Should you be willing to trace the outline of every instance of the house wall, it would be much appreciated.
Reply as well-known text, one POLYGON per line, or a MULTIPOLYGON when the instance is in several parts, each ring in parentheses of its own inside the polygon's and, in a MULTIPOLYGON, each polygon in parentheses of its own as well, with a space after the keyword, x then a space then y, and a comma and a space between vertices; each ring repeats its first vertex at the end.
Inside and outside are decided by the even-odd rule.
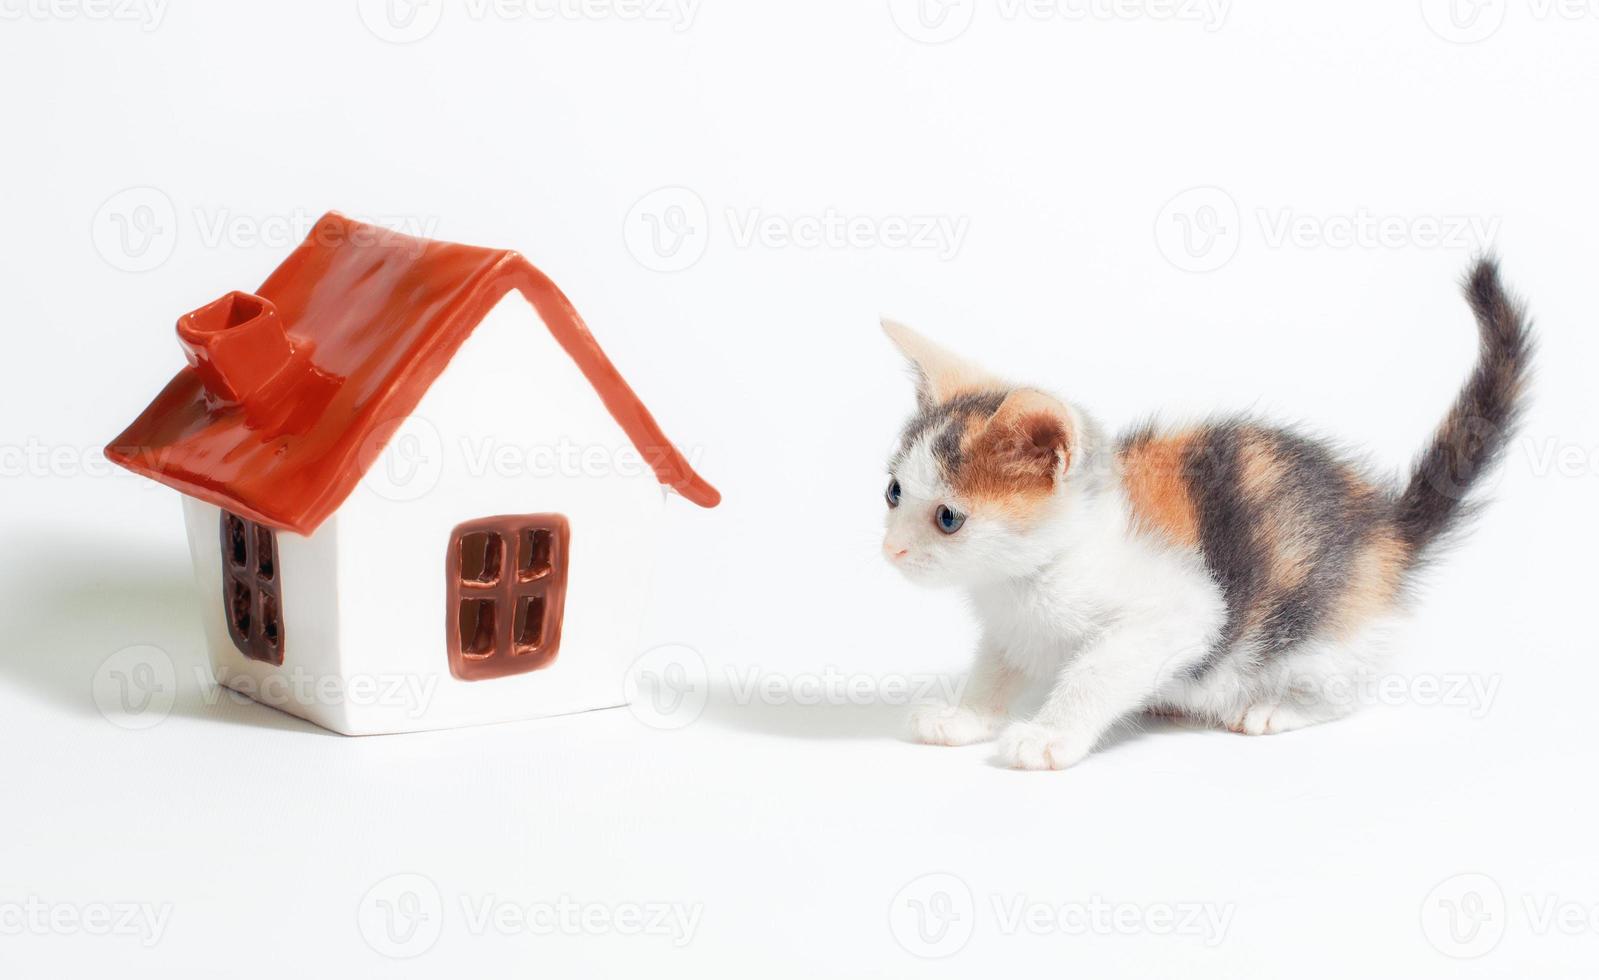
POLYGON ((639 654, 638 627, 649 595, 665 492, 595 393, 524 300, 513 294, 489 314, 398 431, 337 515, 340 667, 348 684, 363 683, 371 702, 345 705, 342 732, 369 733, 438 728, 560 714, 622 704, 625 670, 639 654), (484 516, 561 512, 572 524, 562 647, 553 665, 527 674, 479 681, 459 681, 449 671, 446 650, 446 551, 455 525, 484 516))
POLYGON ((285 531, 276 531, 284 645, 284 663, 280 666, 249 659, 235 647, 228 631, 224 606, 220 528, 221 510, 214 505, 184 496, 183 505, 191 556, 202 601, 202 624, 213 675, 219 683, 325 727, 340 731, 347 727, 339 642, 340 609, 337 600, 337 515, 308 537, 285 531))

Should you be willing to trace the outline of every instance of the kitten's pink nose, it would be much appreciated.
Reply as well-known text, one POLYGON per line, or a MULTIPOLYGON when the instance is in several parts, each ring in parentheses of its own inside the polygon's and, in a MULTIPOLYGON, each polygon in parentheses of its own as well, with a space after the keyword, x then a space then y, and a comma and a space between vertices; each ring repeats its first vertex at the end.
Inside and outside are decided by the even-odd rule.
POLYGON ((892 560, 899 560, 904 558, 908 553, 908 549, 902 548, 891 542, 885 541, 883 547, 885 555, 892 560))

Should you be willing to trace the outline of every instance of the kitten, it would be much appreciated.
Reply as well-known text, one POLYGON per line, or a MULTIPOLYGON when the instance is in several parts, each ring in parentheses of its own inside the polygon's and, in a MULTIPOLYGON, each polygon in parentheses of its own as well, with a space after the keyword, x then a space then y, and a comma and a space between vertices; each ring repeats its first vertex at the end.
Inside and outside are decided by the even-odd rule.
POLYGON ((959 746, 999 736, 999 761, 1021 769, 1062 769, 1081 761, 1116 721, 1138 710, 1178 713, 1253 735, 1283 732, 1340 717, 1356 708, 1354 693, 1380 664, 1385 628, 1400 611, 1417 570, 1471 511, 1466 492, 1503 453, 1520 413, 1532 347, 1523 308, 1503 292, 1494 260, 1484 259, 1470 272, 1464 288, 1481 333, 1480 361, 1401 489, 1373 480, 1333 447, 1247 418, 1173 428, 1145 425, 1112 440, 1086 412, 1039 389, 1009 385, 901 325, 886 321, 883 328, 915 368, 917 406, 890 466, 884 556, 914 582, 960 586, 969 594, 982 626, 975 667, 957 704, 919 708, 911 718, 913 735, 922 742, 959 746), (1050 680, 1049 694, 1033 718, 1007 722, 1009 706, 1029 679, 1050 680))

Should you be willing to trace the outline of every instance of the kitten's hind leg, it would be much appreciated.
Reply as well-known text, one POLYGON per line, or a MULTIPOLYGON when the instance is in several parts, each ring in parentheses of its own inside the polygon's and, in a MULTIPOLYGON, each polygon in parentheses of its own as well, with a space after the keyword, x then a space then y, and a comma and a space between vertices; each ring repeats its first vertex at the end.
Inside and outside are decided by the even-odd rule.
POLYGON ((1276 661, 1263 669, 1260 683, 1249 700, 1226 725, 1230 730, 1249 735, 1278 734, 1342 718, 1359 709, 1367 685, 1382 664, 1386 650, 1387 622, 1380 622, 1366 626, 1353 636, 1337 640, 1323 639, 1308 641, 1281 655, 1276 661))
POLYGON ((1341 710, 1329 710, 1329 706, 1316 704, 1297 704, 1290 698, 1280 702, 1264 701, 1253 704, 1243 711, 1237 719, 1228 725, 1229 730, 1242 734, 1255 735, 1278 734, 1333 720, 1351 712, 1354 706, 1341 710))
POLYGON ((1001 650, 986 641, 978 654, 976 662, 955 703, 919 705, 911 711, 910 730, 914 740, 927 744, 957 746, 992 740, 1008 717, 1009 705, 1024 684, 1024 676, 1006 661, 1001 650))

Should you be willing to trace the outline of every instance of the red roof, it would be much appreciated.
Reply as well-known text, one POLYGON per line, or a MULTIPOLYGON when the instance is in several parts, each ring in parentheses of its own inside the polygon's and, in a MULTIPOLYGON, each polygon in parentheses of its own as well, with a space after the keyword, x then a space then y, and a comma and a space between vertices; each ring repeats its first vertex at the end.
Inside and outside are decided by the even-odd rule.
POLYGON ((339 507, 488 310, 514 288, 530 302, 661 481, 701 507, 715 506, 721 497, 678 452, 616 370, 557 286, 518 253, 419 239, 329 213, 254 294, 235 293, 179 319, 178 332, 189 361, 141 415, 107 448, 108 458, 138 473, 256 521, 308 535, 339 507))

